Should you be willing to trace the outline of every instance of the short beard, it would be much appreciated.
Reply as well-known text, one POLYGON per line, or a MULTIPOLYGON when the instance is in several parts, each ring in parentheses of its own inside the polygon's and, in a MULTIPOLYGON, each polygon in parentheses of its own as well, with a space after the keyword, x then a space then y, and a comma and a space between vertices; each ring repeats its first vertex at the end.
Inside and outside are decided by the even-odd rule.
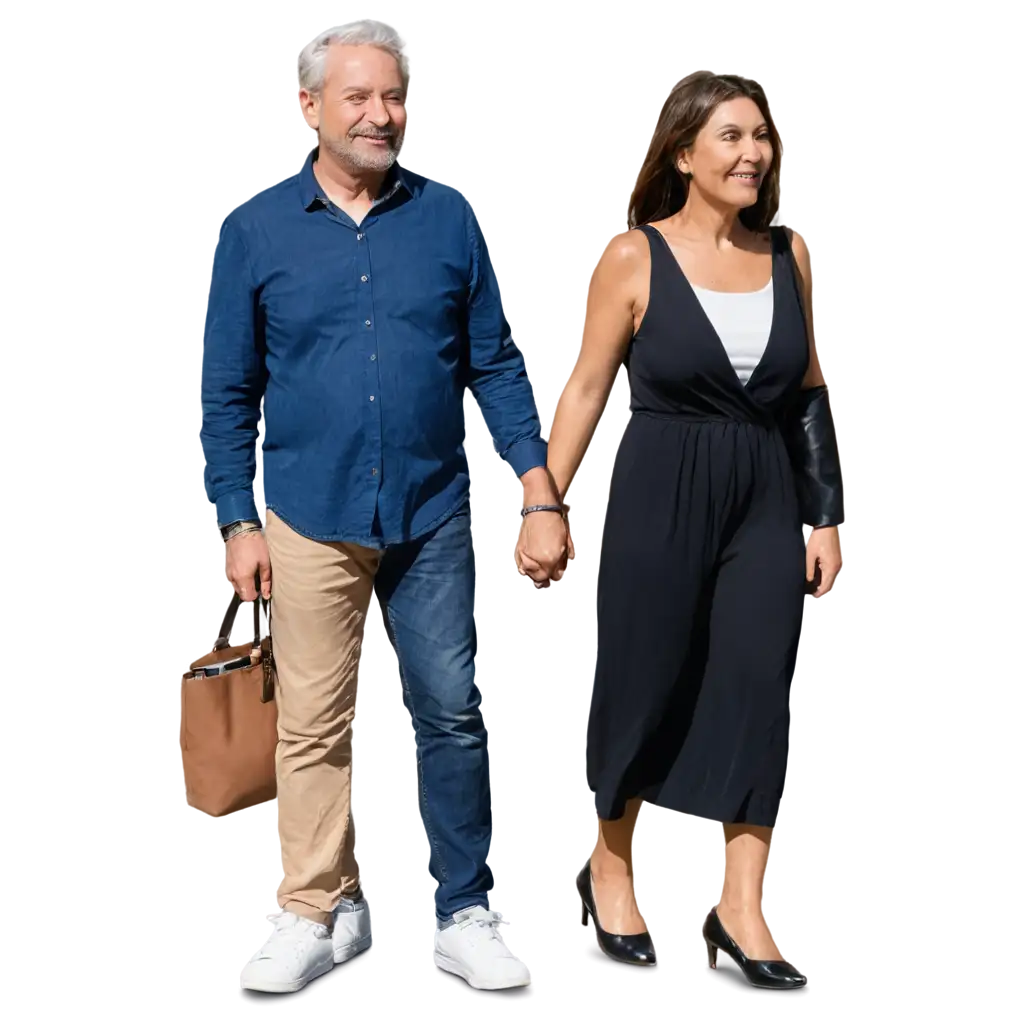
POLYGON ((320 142, 342 165, 357 171, 387 171, 395 164, 404 140, 404 133, 395 131, 387 135, 388 143, 387 149, 378 153, 360 151, 355 140, 359 133, 341 138, 326 137, 321 131, 320 142))

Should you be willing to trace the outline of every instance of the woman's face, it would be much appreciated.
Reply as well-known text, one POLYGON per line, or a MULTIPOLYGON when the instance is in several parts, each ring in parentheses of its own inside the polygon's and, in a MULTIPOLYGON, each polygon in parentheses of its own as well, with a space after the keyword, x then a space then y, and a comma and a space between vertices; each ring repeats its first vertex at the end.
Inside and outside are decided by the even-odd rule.
POLYGON ((721 103, 700 131, 691 148, 680 153, 676 163, 679 170, 692 175, 690 185, 697 188, 706 198, 717 204, 743 209, 756 203, 760 186, 772 162, 773 154, 767 124, 758 106, 753 100, 743 97, 721 103))

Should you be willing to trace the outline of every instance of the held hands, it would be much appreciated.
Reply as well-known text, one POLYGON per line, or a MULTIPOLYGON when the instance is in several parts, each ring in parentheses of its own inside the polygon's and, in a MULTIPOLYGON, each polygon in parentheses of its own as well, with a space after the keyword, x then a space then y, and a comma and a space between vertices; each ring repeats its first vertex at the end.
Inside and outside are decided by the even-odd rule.
POLYGON ((807 592, 816 598, 823 596, 831 590, 842 565, 838 528, 834 526, 813 528, 806 546, 806 570, 807 592))
POLYGON ((537 589, 548 588, 552 580, 557 581, 561 579, 566 569, 568 560, 574 558, 575 553, 568 522, 568 506, 564 506, 564 513, 550 512, 533 512, 524 517, 515 553, 515 560, 519 574, 531 577, 537 589))
POLYGON ((255 580, 258 575, 260 583, 260 592, 263 598, 269 599, 271 592, 271 570, 268 546, 262 531, 258 530, 239 534, 226 541, 226 574, 235 591, 244 602, 251 602, 257 599, 255 580))

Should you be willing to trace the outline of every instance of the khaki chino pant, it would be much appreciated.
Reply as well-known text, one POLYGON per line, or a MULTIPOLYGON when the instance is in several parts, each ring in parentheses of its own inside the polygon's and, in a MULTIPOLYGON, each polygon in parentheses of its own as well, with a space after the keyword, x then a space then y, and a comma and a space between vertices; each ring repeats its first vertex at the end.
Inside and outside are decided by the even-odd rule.
POLYGON ((381 552, 351 544, 319 542, 301 536, 268 509, 266 531, 272 568, 274 650, 278 671, 279 744, 277 751, 278 812, 284 876, 277 894, 281 908, 328 925, 339 897, 357 891, 359 874, 354 852, 355 833, 351 814, 352 726, 355 710, 358 670, 365 620, 381 552))

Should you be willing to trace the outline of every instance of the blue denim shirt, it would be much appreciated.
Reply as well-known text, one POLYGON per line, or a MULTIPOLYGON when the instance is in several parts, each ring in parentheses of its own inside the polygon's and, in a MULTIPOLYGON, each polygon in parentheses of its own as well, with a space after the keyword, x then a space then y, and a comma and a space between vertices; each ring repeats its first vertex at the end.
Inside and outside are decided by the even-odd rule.
POLYGON ((266 505, 302 535, 378 547, 415 538, 444 521, 469 494, 463 403, 467 386, 478 401, 497 450, 518 476, 546 462, 546 447, 523 358, 513 342, 484 240, 470 205, 457 191, 394 166, 376 203, 359 226, 326 198, 313 173, 314 149, 299 174, 263 192, 232 212, 223 223, 215 256, 204 339, 201 439, 206 460, 205 485, 221 525, 240 519, 259 519, 252 492, 261 401, 266 415, 263 468, 266 505))

